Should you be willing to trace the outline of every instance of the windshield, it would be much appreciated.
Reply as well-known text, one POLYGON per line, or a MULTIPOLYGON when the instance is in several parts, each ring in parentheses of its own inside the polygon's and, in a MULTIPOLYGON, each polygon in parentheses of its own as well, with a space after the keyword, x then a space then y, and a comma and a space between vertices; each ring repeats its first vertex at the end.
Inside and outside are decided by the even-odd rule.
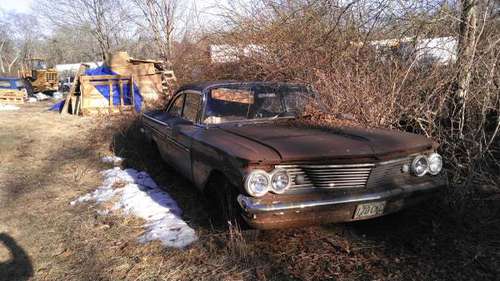
POLYGON ((275 85, 254 85, 250 86, 249 85, 230 85, 214 88, 210 91, 206 107, 204 122, 208 124, 213 124, 264 119, 285 118, 295 117, 303 113, 305 105, 313 98, 313 93, 307 87, 300 85, 283 84, 275 85))

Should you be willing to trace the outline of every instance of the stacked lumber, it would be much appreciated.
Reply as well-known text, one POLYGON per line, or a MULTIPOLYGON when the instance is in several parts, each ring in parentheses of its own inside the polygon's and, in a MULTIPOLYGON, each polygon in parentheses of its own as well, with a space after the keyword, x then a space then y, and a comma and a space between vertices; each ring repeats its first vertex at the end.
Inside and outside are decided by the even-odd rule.
POLYGON ((173 89, 176 80, 175 76, 171 70, 163 70, 163 61, 149 60, 143 60, 131 58, 127 52, 119 52, 108 56, 105 64, 111 68, 111 70, 119 75, 126 76, 132 76, 145 102, 146 103, 155 101, 160 97, 166 94, 173 89))
POLYGON ((25 92, 17 90, 0 90, 0 103, 9 104, 20 104, 24 103, 27 97, 27 95, 25 92))
POLYGON ((139 104, 141 108, 145 105, 152 104, 173 89, 176 79, 173 71, 165 71, 162 67, 164 62, 151 60, 140 60, 131 58, 126 52, 117 52, 119 53, 108 55, 106 60, 104 66, 109 68, 115 75, 86 75, 87 66, 82 65, 75 78, 70 91, 66 99, 62 112, 80 115, 107 113, 119 113, 135 111, 137 103, 134 91, 138 90, 143 103, 139 104), (110 93, 107 98, 103 93, 103 87, 108 87, 105 91, 110 93))

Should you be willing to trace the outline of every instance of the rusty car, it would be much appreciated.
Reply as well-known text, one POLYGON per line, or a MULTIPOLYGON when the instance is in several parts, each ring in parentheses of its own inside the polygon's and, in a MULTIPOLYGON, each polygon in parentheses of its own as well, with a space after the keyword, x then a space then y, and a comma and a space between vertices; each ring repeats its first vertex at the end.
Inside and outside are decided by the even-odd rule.
POLYGON ((317 95, 313 89, 305 85, 288 83, 227 81, 223 82, 203 82, 183 86, 177 90, 164 109, 145 112, 141 115, 142 125, 141 130, 147 140, 156 145, 162 158, 207 195, 217 199, 217 205, 226 219, 239 220, 254 228, 265 229, 371 219, 395 212, 431 197, 442 187, 446 185, 446 178, 442 173, 443 159, 436 151, 437 145, 432 140, 417 134, 385 129, 369 129, 341 126, 335 127, 307 126, 295 121, 300 117, 306 104, 317 95))

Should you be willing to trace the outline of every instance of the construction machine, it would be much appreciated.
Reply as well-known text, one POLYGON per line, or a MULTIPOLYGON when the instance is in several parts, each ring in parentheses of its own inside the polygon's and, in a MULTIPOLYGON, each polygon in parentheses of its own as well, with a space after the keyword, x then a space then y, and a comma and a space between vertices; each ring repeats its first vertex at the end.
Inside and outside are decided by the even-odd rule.
POLYGON ((19 77, 23 79, 25 83, 26 90, 30 96, 34 94, 39 92, 46 93, 52 93, 57 91, 59 82, 58 77, 57 71, 53 68, 48 68, 45 60, 38 58, 28 60, 26 64, 22 65, 21 70, 19 70, 19 77))

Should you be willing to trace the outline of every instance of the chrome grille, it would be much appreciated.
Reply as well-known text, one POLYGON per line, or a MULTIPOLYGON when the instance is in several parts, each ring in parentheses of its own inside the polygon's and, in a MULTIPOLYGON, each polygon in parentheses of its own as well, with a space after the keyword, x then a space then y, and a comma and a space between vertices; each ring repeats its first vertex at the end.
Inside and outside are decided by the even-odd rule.
POLYGON ((292 178, 291 189, 309 188, 313 187, 329 189, 354 188, 359 188, 366 187, 367 182, 374 164, 356 164, 334 165, 322 165, 299 164, 295 165, 277 165, 276 168, 282 168, 288 171, 292 178))
POLYGON ((402 169, 403 165, 411 166, 412 158, 408 157, 409 158, 404 158, 378 163, 376 167, 373 171, 370 177, 368 182, 368 186, 376 186, 390 184, 397 180, 407 180, 412 178, 409 173, 403 173, 402 169))

